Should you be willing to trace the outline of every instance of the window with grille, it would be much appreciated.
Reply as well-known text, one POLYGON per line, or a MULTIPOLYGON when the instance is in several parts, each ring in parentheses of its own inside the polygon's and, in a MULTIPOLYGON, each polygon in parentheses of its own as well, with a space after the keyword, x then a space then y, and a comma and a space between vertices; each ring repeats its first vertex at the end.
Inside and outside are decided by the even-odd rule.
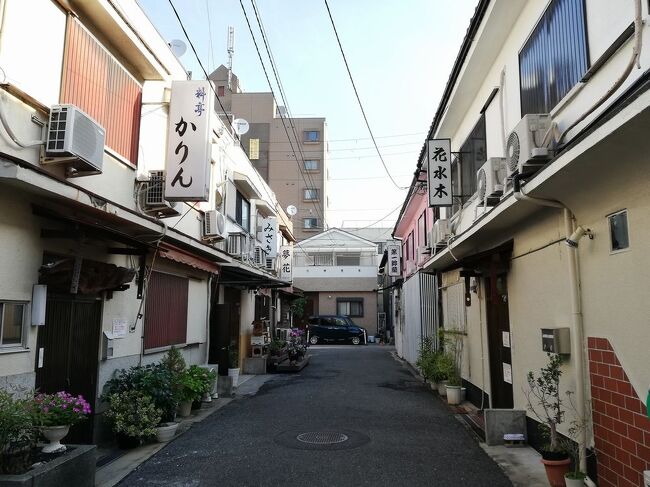
POLYGON ((12 347, 20 347, 24 346, 24 321, 26 304, 22 303, 6 301, 0 301, 0 349, 12 347))
POLYGON ((337 314, 352 317, 363 317, 364 315, 363 298, 337 298, 337 314))
POLYGON ((314 188, 307 188, 305 189, 304 190, 304 199, 312 201, 313 200, 318 200, 319 198, 319 190, 314 188))
POLYGON ((341 255, 337 255, 336 259, 337 263, 337 266, 359 266, 361 258, 360 254, 345 254, 341 255))
POLYGON ((320 266, 333 266, 333 253, 314 253, 309 255, 312 259, 313 265, 320 266))
POLYGON ((536 113, 549 113, 566 94, 578 83, 588 68, 588 56, 587 49, 584 0, 552 0, 519 54, 520 94, 522 115, 536 113))

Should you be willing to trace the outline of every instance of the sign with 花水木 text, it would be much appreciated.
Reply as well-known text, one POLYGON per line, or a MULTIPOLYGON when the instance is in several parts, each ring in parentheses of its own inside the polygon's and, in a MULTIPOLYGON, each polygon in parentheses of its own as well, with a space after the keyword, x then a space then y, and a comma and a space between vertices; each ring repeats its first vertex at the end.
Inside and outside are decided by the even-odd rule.
POLYGON ((165 199, 173 201, 209 201, 209 176, 211 165, 210 120, 213 104, 213 92, 208 80, 198 81, 173 81, 168 123, 166 161, 165 199))
POLYGON ((451 146, 450 139, 436 139, 428 141, 428 162, 427 179, 429 202, 429 207, 445 207, 452 206, 451 154, 451 146))

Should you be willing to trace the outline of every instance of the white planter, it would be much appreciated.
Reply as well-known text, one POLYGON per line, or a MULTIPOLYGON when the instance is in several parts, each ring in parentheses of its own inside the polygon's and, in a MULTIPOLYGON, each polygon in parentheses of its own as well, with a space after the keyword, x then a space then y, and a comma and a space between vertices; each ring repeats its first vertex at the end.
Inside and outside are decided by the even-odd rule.
POLYGON ((191 412, 192 401, 184 401, 179 404, 178 409, 178 415, 182 417, 186 417, 190 416, 191 412))
POLYGON ((240 368, 229 368, 228 371, 228 376, 232 378, 232 388, 237 387, 240 370, 240 368))
POLYGON ((202 402, 212 402, 212 396, 210 392, 206 393, 205 393, 202 398, 202 402))
POLYGON ((438 392, 440 396, 446 396, 447 392, 446 391, 446 386, 448 382, 449 381, 442 381, 438 382, 438 392))
POLYGON ((156 429, 156 437, 158 442, 166 442, 170 440, 174 437, 180 423, 174 422, 170 423, 161 423, 156 429))
POLYGON ((565 476, 565 481, 566 487, 583 487, 584 485, 584 479, 577 479, 569 478, 565 476))
POLYGON ((44 437, 49 440, 49 444, 44 446, 41 451, 45 453, 51 453, 66 450, 66 446, 60 443, 60 440, 64 438, 69 432, 70 425, 64 425, 60 426, 41 427, 41 430, 44 437))
POLYGON ((430 382, 430 387, 432 391, 438 391, 438 383, 434 382, 430 382))
POLYGON ((451 386, 447 385, 446 388, 447 396, 447 400, 448 404, 453 405, 459 405, 462 401, 462 393, 464 388, 457 386, 451 386))

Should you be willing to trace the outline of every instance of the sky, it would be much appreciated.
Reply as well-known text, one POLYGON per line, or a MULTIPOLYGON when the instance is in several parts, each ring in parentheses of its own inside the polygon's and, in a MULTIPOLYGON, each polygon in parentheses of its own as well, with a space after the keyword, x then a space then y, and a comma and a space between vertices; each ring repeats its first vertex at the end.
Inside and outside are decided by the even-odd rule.
MULTIPOLYGON (((477 2, 472 0, 328 0, 343 48, 369 122, 389 171, 400 187, 410 186, 420 151, 477 2)), ((256 0, 260 15, 292 115, 296 117, 325 117, 327 121, 329 180, 328 186, 329 206, 328 223, 330 227, 349 227, 370 225, 386 227, 393 226, 407 191, 394 186, 388 177, 374 148, 353 91, 323 0, 256 0)), ((270 90, 251 37, 239 0, 172 0, 208 74, 221 64, 227 64, 227 34, 229 25, 235 27, 235 47, 233 71, 239 78, 243 91, 257 92, 270 90)), ((137 0, 165 40, 180 39, 187 42, 168 0, 137 0)), ((179 58, 196 80, 205 77, 188 44, 187 52, 179 58)), ((266 57, 250 0, 242 0, 266 62, 266 57)))

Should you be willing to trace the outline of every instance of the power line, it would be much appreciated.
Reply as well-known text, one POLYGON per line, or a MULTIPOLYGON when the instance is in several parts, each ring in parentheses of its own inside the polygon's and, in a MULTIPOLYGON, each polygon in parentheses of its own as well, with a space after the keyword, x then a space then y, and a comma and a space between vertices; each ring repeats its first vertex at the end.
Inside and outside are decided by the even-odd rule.
MULTIPOLYGON (((390 135, 376 136, 375 139, 394 138, 404 137, 409 136, 426 136, 427 132, 418 132, 414 133, 410 133, 390 135)), ((351 141, 368 140, 372 139, 369 137, 356 137, 358 138, 340 139, 331 139, 327 142, 340 142, 351 141)))
POLYGON ((353 78, 336 28, 330 9, 329 5, 327 0, 324 0, 325 4, 337 41, 341 53, 356 97, 364 119, 365 123, 378 155, 386 172, 395 186, 400 190, 409 189, 409 187, 403 187, 398 185, 391 175, 379 149, 365 112, 353 78))
MULTIPOLYGON (((386 179, 389 177, 384 175, 385 176, 367 177, 362 177, 340 178, 329 178, 329 181, 345 181, 366 180, 386 179)), ((395 175, 395 177, 404 177, 408 176, 411 177, 413 173, 408 173, 410 174, 403 174, 395 175)))
POLYGON ((401 202, 400 204, 391 211, 386 215, 380 219, 366 226, 358 228, 356 229, 359 230, 369 228, 378 223, 385 220, 391 215, 401 208, 402 204, 401 202))

